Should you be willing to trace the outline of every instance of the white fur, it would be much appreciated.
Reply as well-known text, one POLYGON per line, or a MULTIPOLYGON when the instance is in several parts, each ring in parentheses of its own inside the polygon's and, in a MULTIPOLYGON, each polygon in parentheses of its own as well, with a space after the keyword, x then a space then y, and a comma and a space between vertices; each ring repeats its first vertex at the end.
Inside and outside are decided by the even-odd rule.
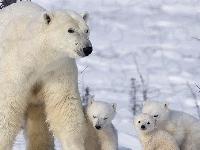
POLYGON ((77 79, 78 73, 76 63, 74 57, 84 57, 85 55, 83 48, 92 46, 89 40, 88 26, 86 24, 86 20, 88 20, 88 14, 84 12, 81 16, 72 11, 63 10, 47 11, 43 8, 30 2, 18 2, 0 10, 0 84, 0 138, 0 150, 11 150, 14 139, 19 130, 23 120, 23 117, 29 104, 39 105, 44 103, 47 119, 48 122, 53 133, 60 141, 63 150, 84 150, 84 143, 85 131, 84 116, 78 89, 78 83, 77 79), (68 29, 72 29, 75 33, 69 33, 68 29))
POLYGON ((87 132, 87 136, 85 144, 86 146, 86 150, 117 150, 118 148, 118 142, 117 131, 113 125, 111 121, 112 121, 116 113, 116 104, 111 104, 99 101, 90 100, 87 107, 85 111, 85 115, 88 129, 87 132))
POLYGON ((194 117, 186 113, 169 109, 168 107, 168 103, 166 102, 146 101, 148 102, 144 102, 143 107, 143 113, 147 113, 154 117, 156 121, 156 125, 158 128, 166 131, 173 135, 175 139, 181 150, 199 150, 200 148, 200 121, 194 117))
POLYGON ((142 144, 143 150, 179 150, 179 148, 175 140, 168 132, 155 128, 155 122, 153 118, 148 114, 141 114, 139 115, 134 117, 134 124, 142 144))

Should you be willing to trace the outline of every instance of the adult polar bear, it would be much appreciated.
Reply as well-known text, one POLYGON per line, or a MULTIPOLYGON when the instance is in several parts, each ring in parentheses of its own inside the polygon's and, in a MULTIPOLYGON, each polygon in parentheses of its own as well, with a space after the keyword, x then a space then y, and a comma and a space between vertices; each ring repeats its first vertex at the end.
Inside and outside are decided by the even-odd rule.
POLYGON ((79 15, 74 12, 65 10, 58 10, 49 12, 37 5, 30 2, 19 2, 0 10, 0 84, 0 142, 1 140, 0 150, 11 150, 14 139, 20 128, 23 121, 24 115, 29 105, 35 104, 36 105, 44 104, 48 122, 53 133, 60 141, 63 150, 84 150, 84 142, 85 122, 78 89, 77 75, 78 73, 74 57, 83 57, 89 55, 92 51, 92 47, 88 37, 89 35, 89 30, 86 22, 88 19, 88 14, 86 13, 79 15))

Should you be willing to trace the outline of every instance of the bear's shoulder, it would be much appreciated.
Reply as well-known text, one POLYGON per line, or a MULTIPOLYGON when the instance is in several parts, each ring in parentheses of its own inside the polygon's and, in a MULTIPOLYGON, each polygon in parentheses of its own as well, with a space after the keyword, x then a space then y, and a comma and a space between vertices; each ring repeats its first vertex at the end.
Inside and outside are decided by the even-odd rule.
MULTIPOLYGON (((1 10, 0 11, 0 35, 2 35, 6 29, 6 31, 8 30, 7 27, 10 27, 9 30, 18 28, 17 27, 17 24, 22 25, 20 24, 25 24, 28 20, 32 20, 30 19, 36 16, 36 15, 45 11, 45 9, 38 5, 31 2, 20 2, 12 4, 7 7, 6 7, 1 10)), ((7 36, 7 33, 6 34, 7 36)))
POLYGON ((45 9, 38 5, 31 2, 17 2, 19 3, 14 3, 10 5, 7 7, 6 7, 0 11, 0 19, 1 17, 0 23, 3 24, 5 23, 3 22, 9 22, 23 16, 32 16, 30 15, 34 16, 39 13, 45 11, 45 9), (7 19, 4 19, 5 18, 7 19))

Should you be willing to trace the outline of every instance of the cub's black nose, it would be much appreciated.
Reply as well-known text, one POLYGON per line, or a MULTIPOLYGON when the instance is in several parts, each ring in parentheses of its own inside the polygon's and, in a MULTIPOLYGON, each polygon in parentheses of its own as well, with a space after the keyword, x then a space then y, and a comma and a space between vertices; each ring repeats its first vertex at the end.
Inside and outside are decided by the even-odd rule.
POLYGON ((141 127, 144 131, 146 128, 143 124, 141 127))
POLYGON ((92 47, 85 47, 84 49, 83 47, 83 51, 85 55, 86 56, 87 56, 91 54, 93 50, 92 47))
POLYGON ((96 126, 94 127, 98 130, 101 129, 101 126, 96 126))

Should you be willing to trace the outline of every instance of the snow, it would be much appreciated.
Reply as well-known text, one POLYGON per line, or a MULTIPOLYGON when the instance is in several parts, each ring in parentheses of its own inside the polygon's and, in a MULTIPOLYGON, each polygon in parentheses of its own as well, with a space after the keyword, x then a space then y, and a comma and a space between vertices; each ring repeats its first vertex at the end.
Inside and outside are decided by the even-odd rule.
MULTIPOLYGON (((80 13, 86 10, 90 15, 89 25, 90 27, 90 38, 94 48, 94 51, 91 56, 77 60, 79 72, 88 67, 83 73, 79 75, 80 91, 82 93, 82 87, 90 86, 91 92, 95 95, 95 99, 112 103, 117 103, 117 114, 113 122, 118 131, 120 150, 141 150, 141 146, 136 134, 133 124, 133 116, 130 110, 129 96, 130 86, 130 79, 135 77, 137 84, 141 84, 135 61, 136 60, 140 71, 149 87, 148 100, 166 101, 170 102, 170 108, 186 112, 198 117, 190 91, 186 85, 188 80, 198 99, 200 98, 199 90, 194 83, 200 85, 200 80, 199 76, 200 70, 200 50, 199 52, 200 41, 194 39, 200 37, 200 2, 197 0, 148 0, 103 0, 99 1, 87 0, 63 0, 58 2, 57 0, 31 0, 34 2, 48 9, 58 9, 60 8, 73 10, 80 13)), ((16 139, 15 143, 14 150, 25 150, 25 142, 22 131, 16 139)), ((59 143, 56 139, 56 148, 60 149, 59 143)), ((137 99, 143 100, 140 92, 137 99)))

